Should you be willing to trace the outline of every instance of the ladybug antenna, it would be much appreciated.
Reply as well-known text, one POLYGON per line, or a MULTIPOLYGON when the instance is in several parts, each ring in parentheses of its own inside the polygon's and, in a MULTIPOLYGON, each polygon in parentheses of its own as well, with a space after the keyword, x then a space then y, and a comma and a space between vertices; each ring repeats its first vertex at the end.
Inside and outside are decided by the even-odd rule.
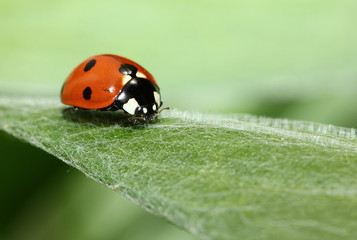
POLYGON ((169 110, 171 108, 169 107, 164 107, 166 108, 162 108, 160 111, 159 110, 157 114, 159 114, 164 110, 169 110))

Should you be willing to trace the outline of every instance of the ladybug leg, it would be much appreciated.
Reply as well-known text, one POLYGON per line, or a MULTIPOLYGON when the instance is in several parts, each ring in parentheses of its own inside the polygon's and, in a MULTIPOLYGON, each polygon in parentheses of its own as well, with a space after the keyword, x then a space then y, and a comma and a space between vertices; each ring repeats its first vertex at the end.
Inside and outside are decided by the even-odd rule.
POLYGON ((121 108, 117 106, 116 102, 115 102, 110 105, 106 107, 98 109, 96 110, 103 111, 116 111, 121 108))
POLYGON ((137 125, 139 123, 139 119, 135 119, 131 121, 133 122, 132 123, 135 125, 137 125))
POLYGON ((95 110, 100 111, 110 111, 111 110, 111 106, 108 106, 108 107, 97 109, 95 110))
POLYGON ((76 107, 69 107, 64 109, 63 108, 63 112, 62 110, 63 114, 65 114, 70 111, 76 111, 80 108, 76 107))
POLYGON ((134 116, 127 119, 135 125, 136 125, 141 121, 139 120, 144 120, 144 118, 142 117, 138 117, 134 116))

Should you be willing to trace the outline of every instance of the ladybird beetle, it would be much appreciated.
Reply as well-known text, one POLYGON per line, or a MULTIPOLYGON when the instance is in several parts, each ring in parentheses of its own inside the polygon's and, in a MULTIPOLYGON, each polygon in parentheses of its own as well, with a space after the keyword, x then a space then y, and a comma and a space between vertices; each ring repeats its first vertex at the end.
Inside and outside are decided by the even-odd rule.
POLYGON ((133 116, 129 119, 133 119, 137 122, 140 119, 147 121, 155 119, 159 109, 162 105, 160 90, 153 76, 143 67, 131 60, 120 56, 108 54, 93 56, 86 60, 76 67, 66 80, 62 88, 61 95, 62 103, 73 106, 74 108, 107 110, 115 111, 121 109, 133 116))

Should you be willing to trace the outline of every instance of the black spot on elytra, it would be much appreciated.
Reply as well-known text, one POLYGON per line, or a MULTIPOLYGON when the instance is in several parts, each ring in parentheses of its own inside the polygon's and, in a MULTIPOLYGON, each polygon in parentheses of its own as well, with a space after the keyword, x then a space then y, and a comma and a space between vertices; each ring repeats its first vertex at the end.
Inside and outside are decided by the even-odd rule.
POLYGON ((91 88, 89 87, 87 87, 83 92, 83 98, 86 100, 90 100, 92 92, 91 88))
POLYGON ((96 63, 96 61, 97 60, 93 59, 89 61, 86 65, 84 69, 85 72, 89 71, 96 63))
POLYGON ((134 66, 129 64, 122 64, 120 68, 119 67, 119 72, 123 74, 124 75, 130 75, 131 77, 135 77, 138 69, 134 66))

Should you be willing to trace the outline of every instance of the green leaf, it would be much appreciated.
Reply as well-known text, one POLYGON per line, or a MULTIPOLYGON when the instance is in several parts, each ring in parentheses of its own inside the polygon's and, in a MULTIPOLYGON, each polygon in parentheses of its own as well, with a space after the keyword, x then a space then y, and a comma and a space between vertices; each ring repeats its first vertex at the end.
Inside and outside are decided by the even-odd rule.
POLYGON ((121 112, 79 111, 63 111, 64 107, 55 98, 22 98, 0 97, 0 125, 3 130, 49 152, 78 169, 88 176, 110 188, 118 191, 149 211, 162 217, 204 239, 357 239, 357 139, 355 130, 327 125, 281 119, 260 118, 248 115, 215 115, 185 112, 177 110, 164 111, 158 121, 152 124, 131 126, 121 112))

